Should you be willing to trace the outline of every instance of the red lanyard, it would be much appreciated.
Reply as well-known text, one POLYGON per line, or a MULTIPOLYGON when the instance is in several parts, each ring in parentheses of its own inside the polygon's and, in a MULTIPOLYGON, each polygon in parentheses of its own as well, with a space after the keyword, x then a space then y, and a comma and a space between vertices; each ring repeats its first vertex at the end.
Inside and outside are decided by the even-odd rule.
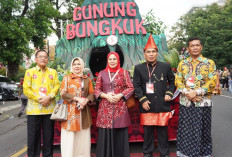
POLYGON ((156 64, 152 70, 152 72, 150 74, 148 63, 147 66, 149 77, 149 83, 151 80, 151 76, 154 71, 156 67, 156 64))

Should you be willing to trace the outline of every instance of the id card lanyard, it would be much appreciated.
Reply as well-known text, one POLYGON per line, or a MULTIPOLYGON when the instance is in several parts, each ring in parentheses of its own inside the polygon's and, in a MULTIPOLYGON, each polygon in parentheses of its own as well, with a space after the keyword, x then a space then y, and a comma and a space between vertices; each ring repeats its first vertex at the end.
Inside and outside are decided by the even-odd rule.
POLYGON ((153 94, 154 92, 154 85, 151 81, 151 76, 154 71, 156 67, 156 64, 154 67, 151 72, 150 74, 148 63, 147 66, 149 77, 149 82, 146 83, 146 94, 153 94))
MULTIPOLYGON (((42 79, 41 83, 42 85, 39 89, 39 93, 40 97, 45 97, 47 94, 47 89, 44 85, 45 78, 46 74, 46 71, 43 71, 41 68, 42 75, 42 79)), ((42 105, 38 108, 41 110, 42 109, 42 105)))
POLYGON ((156 67, 156 64, 154 67, 151 72, 150 74, 148 63, 147 66, 149 77, 149 83, 151 83, 151 76, 154 71, 156 67))
POLYGON ((44 87, 44 83, 46 75, 46 71, 43 71, 41 68, 42 76, 42 83, 41 81, 42 86, 40 87, 39 92, 40 96, 46 96, 47 92, 47 90, 45 86, 44 87))
POLYGON ((112 78, 109 70, 108 68, 108 72, 110 80, 110 85, 112 83, 114 79, 117 75, 119 71, 119 69, 117 70, 113 77, 112 78))
POLYGON ((193 65, 192 62, 191 64, 189 60, 189 68, 190 66, 189 77, 187 79, 186 85, 189 87, 193 89, 195 85, 195 80, 193 74, 193 69, 199 65, 198 64, 199 64, 201 63, 196 64, 198 65, 193 65))

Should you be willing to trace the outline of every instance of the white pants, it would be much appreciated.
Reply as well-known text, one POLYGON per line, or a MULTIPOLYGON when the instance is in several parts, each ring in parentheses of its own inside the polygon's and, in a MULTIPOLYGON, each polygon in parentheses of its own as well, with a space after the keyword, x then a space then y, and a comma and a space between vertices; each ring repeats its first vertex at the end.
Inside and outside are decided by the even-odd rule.
POLYGON ((68 131, 62 128, 61 129, 61 151, 62 157, 90 157, 91 145, 91 141, 90 128, 86 129, 82 129, 81 131, 75 131, 77 132, 72 131, 68 131))

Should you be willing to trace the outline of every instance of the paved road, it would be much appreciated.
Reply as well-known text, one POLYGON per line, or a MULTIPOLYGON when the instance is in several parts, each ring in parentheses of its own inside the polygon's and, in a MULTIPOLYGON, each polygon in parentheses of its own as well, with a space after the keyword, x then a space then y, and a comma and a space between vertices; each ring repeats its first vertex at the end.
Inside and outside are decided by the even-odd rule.
POLYGON ((232 94, 228 92, 223 92, 224 96, 214 96, 213 99, 214 104, 212 112, 212 127, 213 147, 213 153, 215 157, 232 157, 232 134, 231 136, 232 130, 232 94))
MULTIPOLYGON (((213 96, 213 100, 214 104, 212 114, 212 126, 213 148, 213 153, 214 157, 232 157, 232 138, 231 134, 232 126, 232 94, 224 90, 222 96, 213 96)), ((24 115, 20 118, 16 117, 19 110, 20 101, 10 101, 0 106, 0 114, 4 108, 4 112, 0 116, 0 157, 10 156, 11 155, 18 152, 20 150, 25 147, 27 138, 26 135, 26 116, 24 115), (8 106, 9 111, 6 110, 8 106)), ((139 153, 142 149, 142 143, 132 143, 131 146, 131 152, 139 153)), ((171 142, 170 144, 172 156, 176 149, 176 142, 171 142)), ((55 146, 55 153, 59 153, 56 155, 59 156, 60 150, 59 146, 55 146)), ((93 145, 92 152, 95 152, 96 145, 93 145)), ((20 156, 25 156, 26 149, 22 150, 24 153, 20 156)), ((155 156, 158 156, 157 151, 157 147, 155 150, 155 156)))
POLYGON ((21 149, 26 145, 27 141, 26 132, 27 132, 26 127, 26 117, 24 114, 21 119, 17 117, 21 104, 22 103, 19 100, 15 101, 8 101, 2 102, 1 100, 0 109, 0 114, 1 112, 0 119, 0 157, 5 157, 10 155, 16 152, 21 149))

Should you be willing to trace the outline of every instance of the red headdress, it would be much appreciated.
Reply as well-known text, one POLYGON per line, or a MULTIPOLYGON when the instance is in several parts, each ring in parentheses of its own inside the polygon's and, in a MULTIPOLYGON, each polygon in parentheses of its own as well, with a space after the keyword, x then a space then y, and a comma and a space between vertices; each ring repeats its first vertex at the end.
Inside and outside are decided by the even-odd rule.
POLYGON ((149 49, 153 48, 157 50, 158 51, 157 45, 156 45, 154 40, 151 34, 150 35, 147 42, 145 47, 144 50, 145 51, 147 49, 149 49))
POLYGON ((119 55, 115 52, 110 52, 107 56, 107 66, 105 70, 106 71, 108 71, 108 68, 110 72, 116 72, 119 68, 119 72, 123 72, 123 70, 120 66, 120 60, 119 55), (118 61, 118 63, 116 67, 115 68, 111 68, 108 63, 109 56, 112 54, 115 55, 118 61))

